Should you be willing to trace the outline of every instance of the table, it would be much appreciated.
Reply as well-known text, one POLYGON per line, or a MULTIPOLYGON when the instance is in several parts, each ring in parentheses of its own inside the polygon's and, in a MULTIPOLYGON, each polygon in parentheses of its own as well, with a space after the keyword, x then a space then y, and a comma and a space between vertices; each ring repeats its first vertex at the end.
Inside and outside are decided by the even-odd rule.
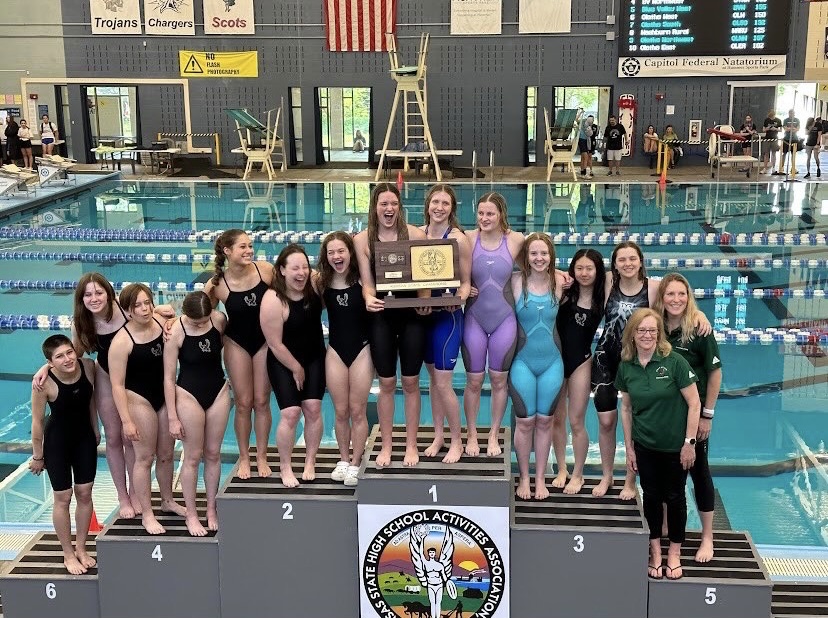
POLYGON ((161 168, 162 158, 160 155, 167 155, 167 166, 164 172, 168 171, 172 174, 175 169, 175 155, 181 153, 181 148, 168 148, 166 149, 137 149, 133 151, 139 154, 149 154, 150 158, 150 169, 151 173, 162 174, 161 168))
MULTIPOLYGON (((112 168, 114 171, 117 160, 118 170, 121 170, 121 156, 116 160, 115 155, 117 154, 121 155, 125 152, 136 152, 135 147, 121 147, 99 146, 90 150, 96 157, 96 162, 100 162, 100 169, 109 169, 109 165, 107 159, 112 162, 112 168)), ((135 160, 131 159, 133 175, 135 172, 135 160)))
MULTIPOLYGON (((390 167, 390 159, 395 158, 400 159, 421 159, 423 163, 427 163, 432 157, 431 151, 414 151, 392 150, 385 150, 385 163, 383 172, 387 178, 390 167)), ((454 157, 462 156, 463 150, 448 149, 442 150, 436 149, 434 152, 439 162, 442 157, 447 163, 447 167, 454 175, 454 157)), ((383 152, 382 150, 376 150, 374 156, 381 156, 383 152)))

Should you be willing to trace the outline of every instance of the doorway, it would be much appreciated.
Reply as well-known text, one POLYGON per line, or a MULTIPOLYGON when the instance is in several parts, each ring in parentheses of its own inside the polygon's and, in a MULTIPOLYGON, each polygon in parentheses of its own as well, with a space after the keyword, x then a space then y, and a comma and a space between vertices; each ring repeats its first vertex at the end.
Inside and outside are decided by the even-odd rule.
POLYGON ((371 88, 337 88, 317 88, 317 101, 321 140, 324 162, 333 163, 350 162, 367 163, 370 159, 372 129, 371 110, 371 88))
POLYGON ((90 86, 85 87, 91 139, 94 148, 100 145, 122 145, 126 143, 140 143, 139 134, 137 87, 90 86))

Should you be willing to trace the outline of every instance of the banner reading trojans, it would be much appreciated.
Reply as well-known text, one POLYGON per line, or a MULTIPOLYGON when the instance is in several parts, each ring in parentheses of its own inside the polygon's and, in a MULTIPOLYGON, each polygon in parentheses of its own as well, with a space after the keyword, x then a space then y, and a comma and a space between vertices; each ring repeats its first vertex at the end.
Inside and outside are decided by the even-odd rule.
POLYGON ((451 15, 450 34, 455 35, 468 35, 501 34, 502 28, 502 0, 451 0, 451 15))
POLYGON ((141 25, 139 0, 90 0, 91 34, 142 34, 141 25))
POLYGON ((571 10, 572 0, 520 0, 519 7, 519 33, 523 34, 538 33, 567 33, 571 31, 571 10))
POLYGON ((203 0, 204 14, 204 34, 238 35, 255 34, 254 13, 253 0, 203 0))
POLYGON ((195 35, 193 0, 144 0, 145 34, 150 35, 173 35, 180 36, 187 35, 191 36, 195 35))

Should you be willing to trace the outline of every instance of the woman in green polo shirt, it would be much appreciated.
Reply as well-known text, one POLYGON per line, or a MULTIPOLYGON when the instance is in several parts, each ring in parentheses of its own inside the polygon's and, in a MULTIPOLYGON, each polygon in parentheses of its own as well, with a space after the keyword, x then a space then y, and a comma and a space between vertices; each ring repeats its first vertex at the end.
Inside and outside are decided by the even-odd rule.
POLYGON ((644 514, 650 529, 650 560, 648 566, 648 576, 659 579, 664 575, 660 541, 664 504, 667 508, 667 521, 670 541, 666 563, 668 579, 680 579, 683 574, 680 557, 687 519, 685 489, 688 471, 695 461, 695 446, 700 409, 699 395, 695 384, 697 377, 685 359, 673 350, 665 335, 661 315, 652 309, 637 309, 627 323, 622 340, 621 361, 614 384, 622 396, 621 412, 626 448, 627 465, 630 472, 639 474, 643 493, 644 514))
POLYGON ((690 472, 693 483, 696 502, 702 525, 701 545, 695 555, 695 560, 702 563, 710 561, 714 553, 713 536, 714 486, 708 463, 708 439, 711 429, 715 406, 720 390, 722 379, 721 363, 718 345, 712 333, 705 336, 699 335, 689 316, 694 316, 698 310, 688 281, 680 273, 669 273, 661 280, 654 308, 665 320, 668 341, 672 344, 674 351, 682 355, 688 362, 699 380, 697 386, 702 406, 697 435, 696 449, 696 461, 690 472))

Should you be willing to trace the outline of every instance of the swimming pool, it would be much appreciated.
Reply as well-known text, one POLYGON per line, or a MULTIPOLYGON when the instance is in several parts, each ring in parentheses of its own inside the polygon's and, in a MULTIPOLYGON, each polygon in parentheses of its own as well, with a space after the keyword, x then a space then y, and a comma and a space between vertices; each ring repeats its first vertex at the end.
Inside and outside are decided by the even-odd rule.
MULTIPOLYGON (((792 501, 796 500, 790 483, 777 477, 789 474, 796 449, 783 427, 792 426, 808 448, 818 452, 828 438, 828 383, 828 300, 828 253, 824 247, 828 224, 828 188, 808 183, 670 185, 662 191, 657 185, 620 184, 608 185, 573 184, 495 185, 481 183, 456 185, 461 225, 474 227, 476 199, 492 190, 508 198, 510 226, 521 231, 546 231, 553 235, 560 267, 565 267, 577 248, 590 245, 609 257, 614 243, 631 237, 642 245, 649 273, 659 275, 678 268, 688 277, 721 339, 724 381, 711 447, 711 462, 722 476, 719 489, 728 511, 741 510, 778 487, 789 487, 792 501), (777 483, 751 494, 743 491, 758 474, 777 483)), ((0 447, 29 442, 28 386, 31 373, 41 362, 39 347, 47 328, 66 328, 65 316, 71 314, 71 287, 83 272, 100 271, 118 286, 129 281, 148 281, 158 292, 158 301, 176 300, 205 282, 212 273, 212 243, 217 231, 237 226, 253 231, 259 256, 271 260, 288 241, 302 242, 313 257, 324 233, 338 228, 356 232, 364 228, 371 187, 368 183, 294 184, 108 181, 70 198, 0 219, 0 343, 8 352, 0 361, 0 393, 5 411, 0 422, 0 447)), ((795 534, 770 524, 758 534, 768 543, 821 544, 808 522, 800 523, 795 534)), ((422 223, 422 204, 429 185, 408 183, 402 190, 410 224, 422 223)), ((327 398, 324 404, 325 440, 333 440, 333 411, 327 398)), ((588 430, 597 437, 597 418, 588 412, 588 430)), ((229 453, 236 448, 231 429, 224 440, 229 453)), ((462 366, 455 374, 455 387, 463 390, 462 366)), ((423 422, 431 422, 428 401, 424 397, 423 422)), ((776 508, 781 521, 797 521, 786 512, 776 508)), ((483 401, 481 421, 485 423, 489 404, 483 401)), ((759 516, 745 524, 758 531, 759 516)), ((400 401, 397 422, 403 421, 400 401)))

